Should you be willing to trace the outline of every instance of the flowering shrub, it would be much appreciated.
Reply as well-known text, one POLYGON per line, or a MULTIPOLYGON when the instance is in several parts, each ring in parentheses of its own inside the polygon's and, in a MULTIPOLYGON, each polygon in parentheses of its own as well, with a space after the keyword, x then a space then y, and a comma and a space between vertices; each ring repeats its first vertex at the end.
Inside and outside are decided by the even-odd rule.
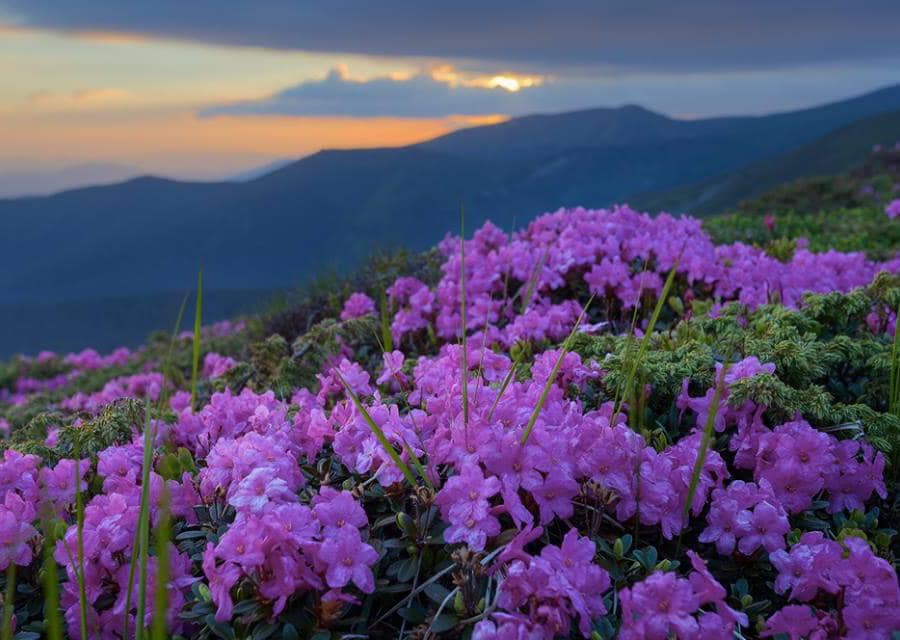
POLYGON ((268 335, 259 321, 202 331, 200 378, 191 394, 192 344, 181 336, 156 338, 140 351, 17 358, 3 369, 0 415, 8 427, 0 473, 0 570, 19 586, 10 610, 19 633, 43 634, 48 608, 60 611, 69 637, 121 638, 160 623, 174 637, 224 638, 459 637, 479 639, 625 638, 888 638, 899 627, 895 529, 900 523, 900 412, 891 397, 892 339, 900 297, 900 262, 876 262, 864 255, 799 250, 785 263, 750 245, 714 245, 695 219, 643 215, 623 206, 609 211, 573 210, 550 213, 510 237, 488 223, 464 243, 447 238, 439 277, 403 274, 381 290, 356 291, 298 336, 268 335), (42 591, 49 566, 58 570, 60 598, 55 605, 42 591))

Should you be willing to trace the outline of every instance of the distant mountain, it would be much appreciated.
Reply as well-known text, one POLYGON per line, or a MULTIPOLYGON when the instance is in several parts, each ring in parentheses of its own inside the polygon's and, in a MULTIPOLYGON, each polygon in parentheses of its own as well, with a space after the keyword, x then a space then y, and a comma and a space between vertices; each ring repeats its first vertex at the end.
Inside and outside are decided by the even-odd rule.
POLYGON ((604 206, 639 194, 658 193, 691 185, 788 153, 856 121, 900 109, 900 85, 855 98, 806 110, 764 116, 677 120, 634 106, 517 118, 503 123, 458 131, 421 144, 398 148, 323 151, 246 182, 191 183, 145 176, 110 186, 77 189, 51 196, 0 200, 0 301, 19 305, 167 294, 190 287, 200 263, 209 289, 255 290, 291 287, 322 271, 348 269, 377 249, 428 247, 458 225, 460 206, 464 204, 469 229, 489 218, 504 228, 523 225, 536 214, 563 206, 604 206))
POLYGON ((95 163, 91 164, 80 164, 62 168, 43 170, 0 170, 0 198, 8 198, 41 195, 48 195, 75 188, 96 185, 113 184, 140 175, 143 171, 136 167, 114 164, 95 163))
POLYGON ((225 179, 229 182, 245 182, 259 178, 282 168, 297 161, 297 158, 281 158, 240 172, 225 179))
POLYGON ((698 215, 717 213, 736 207, 740 202, 757 196, 783 183, 805 177, 834 175, 846 172, 860 164, 874 146, 900 142, 900 111, 893 111, 861 120, 841 128, 796 149, 723 175, 707 179, 697 184, 658 193, 637 195, 631 199, 633 204, 650 210, 685 211, 698 215))

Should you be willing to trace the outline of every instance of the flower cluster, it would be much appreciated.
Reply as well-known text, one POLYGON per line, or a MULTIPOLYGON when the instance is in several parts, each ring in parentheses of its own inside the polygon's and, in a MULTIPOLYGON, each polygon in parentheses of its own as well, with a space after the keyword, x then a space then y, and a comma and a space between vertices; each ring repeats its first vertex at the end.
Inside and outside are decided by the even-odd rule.
POLYGON ((71 353, 67 355, 63 359, 65 363, 70 365, 76 370, 80 371, 104 369, 111 367, 120 367, 126 365, 133 355, 129 348, 121 347, 104 356, 93 349, 88 348, 76 353, 71 353))
MULTIPOLYGON (((79 562, 77 525, 71 525, 56 546, 55 559, 65 570, 68 579, 62 585, 61 602, 70 631, 77 633, 80 618, 79 597, 79 576, 81 572, 87 599, 89 636, 112 640, 123 636, 126 617, 132 630, 136 623, 138 591, 136 581, 129 587, 129 576, 136 573, 130 563, 140 513, 142 488, 140 483, 143 448, 137 436, 133 444, 105 449, 99 456, 97 474, 103 478, 103 490, 85 505, 82 537, 84 562, 79 562)), ((194 521, 193 506, 200 502, 189 473, 180 480, 165 481, 155 472, 150 472, 149 513, 151 527, 158 526, 162 514, 161 505, 165 493, 168 511, 173 517, 194 521)), ((191 560, 169 543, 169 607, 167 618, 170 628, 177 631, 184 625, 177 617, 186 600, 186 590, 195 580, 191 574, 191 560)), ((157 557, 151 557, 148 566, 148 589, 144 625, 149 626, 152 618, 152 605, 157 564, 157 557)), ((68 496, 74 489, 63 488, 63 495, 68 496)))
POLYGON ((63 400, 60 404, 62 408, 72 412, 85 411, 91 413, 97 413, 105 406, 119 399, 128 397, 139 398, 144 398, 154 401, 158 399, 165 383, 164 376, 156 371, 117 378, 107 382, 101 390, 94 393, 79 392, 72 396, 63 400))
POLYGON ((708 525, 699 538, 701 542, 714 542, 719 554, 731 555, 737 547, 743 555, 749 556, 762 546, 768 553, 785 548, 784 536, 791 530, 787 515, 781 503, 775 496, 771 486, 767 480, 762 479, 759 485, 736 480, 723 489, 717 489, 713 492, 711 505, 707 519, 708 525))
POLYGON ((351 583, 365 593, 374 591, 374 577, 370 568, 378 560, 378 553, 362 540, 360 529, 368 524, 364 510, 347 491, 339 492, 325 486, 312 502, 312 508, 299 503, 297 494, 289 490, 285 482, 275 477, 270 470, 264 473, 251 472, 229 501, 238 511, 235 520, 216 545, 210 543, 203 555, 203 571, 209 583, 213 599, 217 606, 216 618, 221 621, 230 619, 233 613, 232 591, 239 582, 254 586, 260 597, 272 602, 274 615, 283 610, 288 599, 298 592, 330 590, 322 597, 333 600, 348 597, 340 592, 351 583))
POLYGON ((885 208, 885 213, 889 218, 894 219, 900 217, 900 199, 893 199, 885 208))
MULTIPOLYGON (((602 595, 610 588, 610 578, 605 570, 593 563, 596 549, 594 543, 571 528, 564 537, 560 546, 546 545, 538 556, 532 556, 522 551, 507 554, 511 561, 504 571, 505 577, 497 597, 497 604, 506 612, 493 614, 493 619, 481 622, 474 628, 473 640, 499 640, 503 638, 530 638, 551 640, 557 636, 569 636, 572 620, 577 617, 581 635, 589 636, 593 621, 607 612, 602 595)), ((535 537, 542 531, 528 532, 529 537, 535 537)))
POLYGON ((857 537, 846 537, 842 544, 824 537, 822 532, 806 532, 789 551, 781 550, 771 554, 770 559, 778 572, 774 590, 796 602, 810 603, 823 595, 834 597, 841 607, 833 614, 793 605, 769 619, 769 631, 786 633, 793 638, 808 634, 812 637, 834 637, 827 634, 843 626, 848 638, 886 638, 900 627, 900 589, 894 569, 887 561, 875 555, 867 542, 857 537))
POLYGON ((693 570, 687 578, 682 578, 673 573, 655 572, 644 580, 621 592, 622 624, 619 637, 623 640, 667 640, 673 637, 683 640, 732 640, 736 626, 746 626, 748 622, 747 616, 734 610, 725 602, 726 591, 709 572, 703 560, 693 551, 688 551, 693 570), (714 611, 701 609, 712 605, 714 611))
MULTIPOLYGON (((812 252, 800 247, 786 264, 759 249, 739 243, 716 247, 695 218, 662 215, 651 217, 624 206, 607 210, 565 209, 536 218, 525 230, 510 237, 488 222, 465 245, 465 273, 468 327, 476 329, 488 324, 507 347, 520 339, 562 339, 570 329, 580 307, 570 299, 559 303, 553 296, 580 279, 598 299, 598 303, 626 311, 660 293, 668 271, 675 267, 683 296, 687 299, 706 296, 722 302, 735 299, 751 307, 774 301, 796 308, 805 292, 844 291, 869 282, 882 266, 869 260, 862 253, 812 252)), ((392 326, 395 339, 432 325, 438 335, 446 339, 458 337, 461 325, 460 311, 462 266, 459 240, 448 237, 440 246, 446 257, 442 266, 443 276, 433 291, 416 278, 402 276, 387 290, 396 311, 392 326)))
POLYGON ((375 313, 375 303, 370 297, 363 293, 359 292, 355 292, 349 296, 345 303, 340 315, 340 319, 344 321, 375 313))
POLYGON ((211 352, 204 357, 202 372, 203 377, 210 379, 214 379, 222 376, 235 366, 237 363, 236 359, 211 352))
MULTIPOLYGON (((791 638, 883 637, 898 625, 900 590, 890 558, 886 507, 885 458, 876 420, 865 428, 870 438, 847 439, 815 410, 765 406, 762 395, 741 395, 749 385, 786 384, 791 358, 744 342, 738 362, 716 364, 712 385, 697 386, 723 351, 711 332, 691 341, 690 366, 667 369, 664 394, 651 362, 636 383, 637 396, 619 397, 626 339, 616 335, 656 303, 670 269, 676 272, 670 305, 675 320, 711 307, 713 319, 689 320, 653 340, 674 344, 697 327, 728 320, 737 300, 752 308, 772 302, 797 308, 805 291, 845 291, 900 263, 877 264, 858 254, 796 252, 784 262, 745 244, 715 246, 695 219, 643 215, 618 206, 609 210, 562 210, 541 217, 511 237, 488 223, 465 242, 465 265, 458 238, 443 241, 442 277, 433 287, 410 275, 397 279, 385 294, 396 348, 379 356, 371 339, 340 335, 299 389, 294 372, 311 360, 290 351, 269 368, 270 351, 220 338, 243 328, 231 322, 203 329, 203 376, 208 380, 192 398, 178 374, 163 378, 159 345, 102 356, 91 350, 63 357, 47 352, 4 369, 1 400, 30 406, 1 408, 0 430, 12 430, 0 466, 0 570, 15 564, 32 580, 45 522, 66 525, 53 557, 63 569, 61 604, 71 637, 79 637, 81 605, 86 605, 89 636, 112 640, 151 622, 161 549, 169 551, 167 631, 187 637, 312 637, 364 631, 374 638, 416 633, 449 621, 448 635, 485 640, 548 640, 558 637, 724 639, 784 634, 791 638), (150 469, 145 469, 142 424, 106 429, 105 419, 88 416, 124 396, 168 401, 149 410, 150 469), (146 617, 139 621, 134 548, 142 506, 149 516, 153 542, 146 570, 146 617), (590 294, 596 300, 582 333, 562 347, 590 294), (743 570, 753 585, 730 599, 722 585, 743 570), (460 338, 463 269, 469 334, 460 338), (37 419, 28 401, 35 398, 58 413, 37 419), (80 489, 85 507, 81 537, 73 504, 80 489), (70 436, 83 436, 82 460, 71 459, 70 436), (232 372, 241 357, 249 378, 244 387, 232 372), (170 541, 160 536, 170 515, 174 530, 170 541)), ((858 313, 875 381, 894 310, 881 298, 858 313)), ((373 299, 357 291, 342 306, 342 321, 378 313, 373 299)), ((166 348, 182 350, 167 363, 187 362, 190 332, 166 348)), ((857 407, 883 417, 878 402, 865 399, 857 407)), ((843 394, 852 397, 854 380, 839 380, 843 394)), ((636 333, 656 329, 636 322, 636 333)))

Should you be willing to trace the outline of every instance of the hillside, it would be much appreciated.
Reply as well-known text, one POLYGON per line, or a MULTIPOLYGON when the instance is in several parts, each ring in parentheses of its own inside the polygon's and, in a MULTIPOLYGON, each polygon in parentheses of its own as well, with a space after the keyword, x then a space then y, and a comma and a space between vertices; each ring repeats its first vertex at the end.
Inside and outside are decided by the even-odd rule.
POLYGON ((639 195, 632 199, 633 205, 652 210, 686 211, 696 215, 719 213, 734 207, 741 201, 753 198, 781 184, 809 176, 829 176, 844 173, 858 166, 875 145, 889 144, 900 140, 900 110, 867 118, 841 128, 797 149, 732 172, 702 181, 698 184, 661 193, 639 195))
POLYGON ((900 249, 900 225, 885 214, 885 206, 898 196, 897 187, 900 183, 900 148, 878 148, 871 152, 864 162, 850 171, 836 175, 799 179, 742 202, 730 213, 709 218, 703 225, 718 242, 743 242, 766 247, 773 253, 791 251, 796 241, 804 242, 813 250, 864 251, 877 260, 894 257, 900 249))
MULTIPOLYGON (((252 291, 290 288, 307 281, 313 273, 347 271, 373 252, 401 247, 420 251, 458 225, 460 205, 465 205, 467 222, 475 226, 489 218, 505 229, 522 224, 540 212, 564 206, 600 206, 629 199, 636 194, 680 188, 790 151, 861 119, 900 109, 900 85, 853 99, 795 112, 758 117, 677 120, 633 106, 518 118, 501 124, 473 128, 410 147, 360 150, 323 151, 247 182, 189 183, 146 176, 115 185, 74 190, 52 196, 0 200, 0 298, 8 305, 18 305, 24 318, 42 313, 46 305, 97 299, 96 318, 110 313, 101 300, 167 295, 188 289, 202 264, 211 295, 221 289, 252 291)), ((94 343, 100 348, 139 341, 147 330, 125 328, 94 343)), ((0 344, 0 354, 21 349, 16 336, 27 342, 27 329, 0 344)), ((77 336, 79 319, 59 318, 57 328, 77 336)), ((41 336, 63 334, 43 325, 41 336)))

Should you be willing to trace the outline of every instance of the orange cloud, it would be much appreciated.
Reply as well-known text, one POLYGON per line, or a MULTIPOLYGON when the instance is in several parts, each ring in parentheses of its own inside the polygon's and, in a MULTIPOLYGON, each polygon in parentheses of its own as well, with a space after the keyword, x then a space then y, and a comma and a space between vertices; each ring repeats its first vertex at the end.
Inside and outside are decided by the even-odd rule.
POLYGON ((442 64, 430 67, 429 74, 433 80, 455 87, 459 86, 491 89, 500 88, 511 92, 515 92, 544 84, 548 77, 534 74, 530 75, 508 72, 497 74, 483 74, 459 71, 451 64, 442 64))
POLYGON ((109 87, 103 88, 80 89, 69 93, 57 93, 45 90, 39 90, 28 95, 27 101, 31 106, 41 109, 65 111, 75 109, 97 108, 120 104, 129 99, 132 94, 122 89, 109 87))
POLYGON ((130 95, 127 91, 115 88, 101 88, 97 89, 88 89, 75 91, 71 95, 72 100, 77 103, 86 103, 91 104, 112 102, 116 102, 126 98, 130 95))

